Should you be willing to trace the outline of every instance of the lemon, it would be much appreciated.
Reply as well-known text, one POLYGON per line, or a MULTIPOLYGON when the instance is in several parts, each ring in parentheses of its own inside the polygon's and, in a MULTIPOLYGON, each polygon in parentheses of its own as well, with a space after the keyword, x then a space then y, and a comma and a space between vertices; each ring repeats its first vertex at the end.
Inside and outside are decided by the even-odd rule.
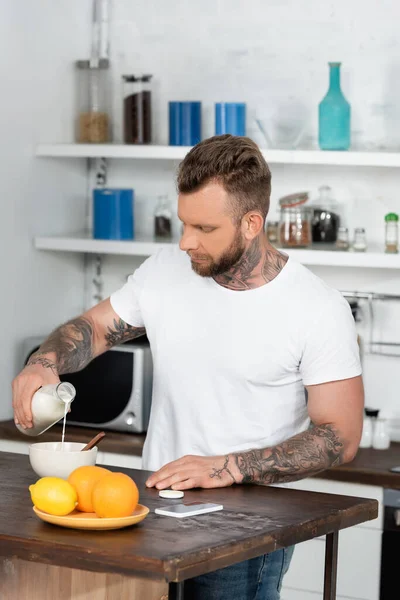
POLYGON ((57 477, 43 477, 34 484, 29 487, 31 499, 35 507, 42 511, 53 515, 64 516, 70 513, 74 510, 77 503, 77 493, 74 487, 65 480, 57 477))

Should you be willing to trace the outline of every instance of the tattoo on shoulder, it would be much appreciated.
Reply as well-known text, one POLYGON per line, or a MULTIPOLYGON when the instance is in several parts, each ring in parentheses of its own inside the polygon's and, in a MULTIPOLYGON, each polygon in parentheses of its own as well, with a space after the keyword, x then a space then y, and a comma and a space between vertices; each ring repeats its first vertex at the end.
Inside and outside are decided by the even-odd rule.
POLYGON ((53 374, 57 376, 58 375, 57 368, 56 364, 52 361, 44 357, 33 355, 32 355, 27 364, 28 366, 31 365, 38 364, 45 368, 50 368, 53 373, 53 374))
POLYGON ((109 348, 123 342, 134 339, 143 335, 146 333, 146 329, 143 327, 134 327, 128 324, 121 319, 118 320, 114 319, 113 323, 113 327, 107 327, 108 331, 105 336, 106 341, 109 348))
POLYGON ((242 483, 259 483, 268 484, 295 481, 304 477, 315 474, 330 467, 340 465, 343 461, 344 444, 332 425, 327 424, 313 427, 307 431, 297 435, 274 447, 265 449, 257 449, 234 454, 236 465, 243 477, 242 483))

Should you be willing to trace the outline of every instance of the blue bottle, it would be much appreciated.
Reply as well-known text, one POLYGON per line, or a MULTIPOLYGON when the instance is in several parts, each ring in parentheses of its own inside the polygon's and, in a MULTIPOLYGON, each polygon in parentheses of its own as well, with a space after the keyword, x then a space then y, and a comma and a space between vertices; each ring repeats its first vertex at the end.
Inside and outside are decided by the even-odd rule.
POLYGON ((348 150, 350 146, 350 105, 342 93, 340 85, 340 69, 341 63, 329 63, 330 71, 330 85, 327 93, 319 105, 319 145, 321 150, 348 150))

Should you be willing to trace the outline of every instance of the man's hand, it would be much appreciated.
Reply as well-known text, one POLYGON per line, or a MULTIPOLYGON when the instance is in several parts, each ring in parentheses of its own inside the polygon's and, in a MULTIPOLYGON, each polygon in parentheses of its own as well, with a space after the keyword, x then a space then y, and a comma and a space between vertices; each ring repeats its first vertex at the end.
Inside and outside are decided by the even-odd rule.
POLYGON ((174 490, 186 490, 194 488, 210 488, 227 487, 240 482, 242 478, 236 466, 233 455, 205 457, 188 455, 165 465, 161 469, 150 476, 146 483, 146 487, 154 487, 159 490, 165 489, 170 487, 174 490))
POLYGON ((41 387, 48 384, 58 384, 60 380, 55 370, 55 364, 51 361, 42 356, 41 360, 46 362, 28 364, 14 380, 12 384, 13 399, 14 419, 15 423, 20 425, 24 428, 32 428, 32 417, 31 404, 34 393, 41 387))

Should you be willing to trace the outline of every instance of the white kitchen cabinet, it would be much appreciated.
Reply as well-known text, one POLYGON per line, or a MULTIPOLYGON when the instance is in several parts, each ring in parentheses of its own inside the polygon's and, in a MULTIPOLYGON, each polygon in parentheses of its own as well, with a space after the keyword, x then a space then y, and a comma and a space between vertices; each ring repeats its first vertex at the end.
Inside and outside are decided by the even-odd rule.
MULTIPOLYGON (((301 590, 287 589, 283 588, 281 594, 281 600, 322 600, 322 595, 313 593, 314 592, 309 592, 301 590)), ((336 600, 359 600, 355 599, 338 595, 336 595, 336 600)))
POLYGON ((24 454, 29 455, 29 446, 31 442, 27 441, 28 442, 20 441, 4 440, 0 439, 0 452, 11 452, 24 454))
POLYGON ((288 487, 295 489, 325 493, 351 496, 374 499, 378 500, 379 506, 379 513, 377 518, 373 520, 365 522, 356 526, 369 529, 377 529, 382 531, 383 527, 383 488, 376 486, 367 485, 335 481, 325 479, 311 478, 307 478, 302 480, 283 485, 282 487, 288 487))
MULTIPOLYGON (((356 526, 339 532, 338 572, 337 585, 337 594, 350 598, 355 598, 365 600, 378 600, 379 596, 381 533, 377 530, 367 530, 356 526)), ((297 545, 295 550, 290 568, 284 580, 284 587, 311 592, 322 596, 323 586, 325 551, 325 538, 318 538, 297 545)))
POLYGON ((97 461, 97 465, 105 465, 125 467, 125 468, 140 469, 142 468, 142 458, 139 456, 128 455, 108 452, 98 452, 97 461))
MULTIPOLYGON (((377 499, 380 507, 379 518, 339 532, 337 595, 338 600, 343 597, 349 600, 379 600, 381 539, 382 540, 383 489, 378 487, 310 478, 290 484, 291 488, 324 493, 331 493, 377 499)), ((313 600, 322 599, 325 552, 325 537, 320 537, 297 545, 295 550, 290 568, 284 580, 282 600, 313 600)))

